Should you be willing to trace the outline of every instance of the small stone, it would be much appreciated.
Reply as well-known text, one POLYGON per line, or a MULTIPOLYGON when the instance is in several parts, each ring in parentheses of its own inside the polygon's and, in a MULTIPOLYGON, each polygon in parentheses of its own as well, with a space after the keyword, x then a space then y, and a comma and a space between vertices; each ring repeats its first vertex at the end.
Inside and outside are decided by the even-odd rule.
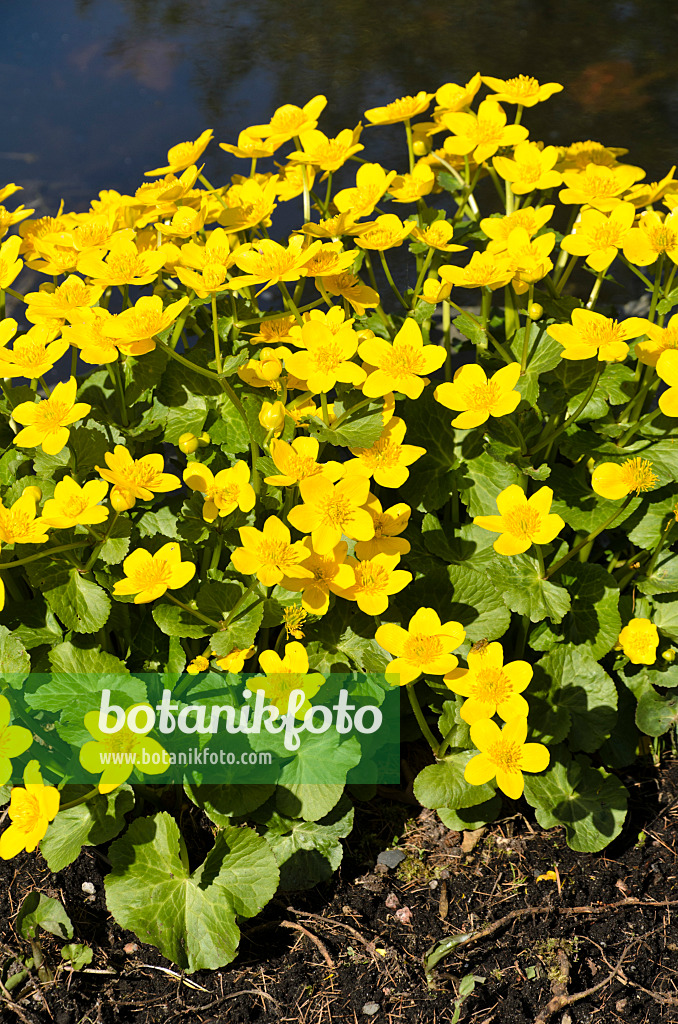
POLYGON ((429 886, 430 890, 435 890, 438 886, 438 881, 434 879, 430 881, 429 886))
POLYGON ((138 951, 139 947, 135 942, 129 942, 124 945, 123 949, 125 953, 129 955, 133 953, 138 951))
POLYGON ((472 831, 464 831, 461 846, 462 853, 467 854, 471 852, 477 844, 480 839, 486 831, 486 827, 484 826, 472 831))
POLYGON ((390 909, 396 909, 400 906, 398 897, 394 893, 390 893, 387 897, 385 901, 385 906, 390 909))
POLYGON ((94 895, 96 891, 94 884, 90 882, 83 882, 81 888, 83 892, 89 895, 94 895))
POLYGON ((380 1007, 379 1003, 373 1002, 369 1002, 364 1004, 362 1008, 362 1012, 366 1015, 371 1016, 375 1014, 379 1011, 380 1007))
POLYGON ((410 925, 412 918, 412 913, 409 907, 402 907, 395 912, 395 917, 398 922, 404 925, 410 925))
POLYGON ((383 865, 388 869, 396 868, 405 858, 405 852, 396 849, 383 851, 378 856, 377 861, 377 865, 383 865))

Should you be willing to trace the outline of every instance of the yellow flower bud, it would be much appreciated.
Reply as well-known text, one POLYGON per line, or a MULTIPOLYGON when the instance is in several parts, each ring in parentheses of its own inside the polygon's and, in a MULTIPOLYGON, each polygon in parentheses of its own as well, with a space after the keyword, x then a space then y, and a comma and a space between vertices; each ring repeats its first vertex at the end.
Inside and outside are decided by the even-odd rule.
POLYGON ((181 451, 185 454, 193 454, 197 449, 199 444, 198 439, 192 432, 186 432, 179 437, 178 445, 181 451))
POLYGON ((264 348, 260 354, 258 367, 256 369, 257 375, 264 380, 276 380, 282 372, 282 363, 272 348, 264 348))
POLYGON ((211 439, 209 433, 203 431, 198 439, 198 443, 200 447, 204 447, 211 443, 211 439))
POLYGON ((127 510, 133 507, 135 503, 135 497, 128 491, 124 491, 114 485, 110 493, 110 501, 114 510, 119 513, 127 510))
POLYGON ((541 318, 544 312, 543 306, 538 303, 534 302, 529 305, 528 310, 528 315, 531 320, 535 321, 541 318))
POLYGON ((661 657, 662 655, 663 660, 670 664, 674 662, 676 658, 676 653, 674 649, 668 649, 663 651, 661 657))
POLYGON ((24 489, 23 494, 29 496, 33 497, 36 502, 39 502, 42 496, 42 492, 40 488, 36 486, 30 486, 24 489))
POLYGON ((373 339, 375 335, 373 331, 369 329, 363 329, 359 331, 358 330, 357 335, 360 343, 373 339))
POLYGON ((268 430, 278 431, 282 429, 285 417, 285 408, 281 402, 278 401, 273 403, 264 402, 258 417, 261 425, 268 430))

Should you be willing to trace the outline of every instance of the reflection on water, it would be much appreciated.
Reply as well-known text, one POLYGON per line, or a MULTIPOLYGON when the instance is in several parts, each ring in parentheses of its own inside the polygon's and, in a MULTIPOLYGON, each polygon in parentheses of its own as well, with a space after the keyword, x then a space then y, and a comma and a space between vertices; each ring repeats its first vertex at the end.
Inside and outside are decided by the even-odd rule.
MULTIPOLYGON (((274 0, 116 0, 29 0, 3 9, 5 51, 0 57, 2 95, 11 98, 0 155, 0 180, 24 183, 26 200, 40 212, 53 211, 62 196, 70 209, 82 209, 101 188, 136 189, 145 168, 156 166, 171 145, 212 126, 218 141, 234 142, 243 126, 267 121, 273 109, 284 102, 303 103, 321 91, 329 100, 320 127, 329 134, 356 124, 365 108, 423 88, 432 91, 446 81, 466 82, 476 71, 501 77, 524 73, 565 84, 565 92, 529 112, 530 136, 555 144, 590 138, 630 149, 630 159, 646 168, 651 179, 661 177, 675 161, 678 82, 674 53, 678 37, 678 12, 663 0, 474 0, 384 2, 380 0, 296 0, 290 4, 274 0)), ((393 131, 378 129, 369 143, 372 156, 399 167, 400 140, 393 131)), ((243 167, 215 147, 210 154, 210 175, 222 181, 243 167)))

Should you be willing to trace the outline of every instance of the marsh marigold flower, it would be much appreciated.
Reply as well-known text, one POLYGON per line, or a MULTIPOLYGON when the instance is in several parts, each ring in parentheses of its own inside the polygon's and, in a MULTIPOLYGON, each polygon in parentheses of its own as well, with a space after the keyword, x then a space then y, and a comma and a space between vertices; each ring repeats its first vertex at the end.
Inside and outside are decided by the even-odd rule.
POLYGON ((326 393, 334 387, 338 381, 359 387, 365 381, 366 373, 358 364, 351 361, 358 348, 359 336, 349 327, 343 327, 334 334, 325 324, 315 320, 308 320, 301 329, 301 336, 298 344, 303 345, 303 350, 291 353, 286 361, 286 368, 298 378, 307 382, 307 389, 313 393, 326 393))
POLYGON ((657 627, 648 618, 633 618, 620 632, 617 646, 621 648, 632 664, 642 664, 651 665, 655 663, 659 639, 657 627))
POLYGON ((505 257, 505 253, 497 255, 488 251, 480 252, 475 251, 472 256, 470 262, 464 267, 445 265, 439 267, 438 272, 440 277, 449 285, 465 288, 488 287, 493 290, 503 287, 510 281, 514 273, 513 269, 505 257))
POLYGON ((525 229, 519 227, 512 231, 507 240, 505 258, 513 273, 511 284, 516 294, 523 294, 528 291, 530 285, 535 283, 545 277, 554 267, 549 255, 555 244, 555 234, 551 232, 546 232, 531 240, 525 229))
POLYGON ((656 368, 658 375, 670 387, 659 396, 658 402, 661 412, 665 415, 671 417, 678 417, 678 350, 664 350, 659 356, 656 368))
POLYGON ((434 114, 438 116, 447 112, 456 112, 470 106, 480 87, 482 79, 478 71, 464 86, 454 83, 446 83, 438 89, 435 95, 437 104, 434 114))
POLYGON ((406 428, 405 420, 393 416, 386 425, 380 437, 369 447, 349 449, 354 458, 345 463, 345 471, 347 475, 360 474, 373 478, 378 485, 390 488, 397 488, 403 485, 409 476, 409 466, 426 454, 426 449, 420 446, 403 444, 406 428))
POLYGON ((239 158, 244 159, 255 160, 271 156, 277 147, 276 143, 270 139, 266 140, 259 138, 246 129, 239 133, 237 145, 225 143, 219 143, 220 148, 239 158))
POLYGON ((565 204, 588 205, 602 212, 609 212, 622 202, 621 196, 633 183, 643 176, 643 171, 630 165, 618 165, 611 167, 588 163, 584 171, 563 171, 563 177, 566 187, 559 192, 559 200, 565 204))
POLYGON ((431 608, 424 607, 419 609, 411 618, 407 629, 392 623, 380 625, 374 637, 378 644, 396 657, 385 668, 386 680, 393 685, 407 685, 414 682, 422 675, 444 675, 457 668, 458 660, 451 652, 461 645, 465 637, 465 630, 461 624, 453 620, 442 623, 437 612, 431 608))
POLYGON ((416 227, 416 221, 402 221, 394 214, 383 214, 378 217, 369 228, 356 237, 356 245, 364 249, 383 251, 400 246, 416 227))
POLYGON ((535 78, 521 74, 516 77, 505 80, 488 76, 482 76, 482 82, 495 92, 492 99, 522 106, 531 107, 548 99, 556 93, 562 91, 563 87, 560 83, 540 84, 535 78))
POLYGON ((375 534, 372 518, 364 507, 369 495, 369 479, 364 476, 353 476, 344 478, 335 484, 322 474, 301 480, 299 487, 303 504, 293 506, 288 515, 288 521, 301 532, 311 534, 314 550, 320 554, 326 554, 333 550, 342 538, 342 534, 349 538, 361 541, 370 539, 375 534))
POLYGON ((388 104, 366 110, 365 116, 371 125, 388 125, 407 121, 425 111, 429 106, 434 94, 430 94, 420 90, 416 96, 406 96, 393 101, 388 104))
POLYGON ((243 271, 245 275, 231 279, 224 286, 236 290, 253 285, 263 285, 257 294, 274 284, 295 281, 306 274, 305 264, 314 256, 322 244, 319 240, 304 248, 305 240, 301 234, 290 237, 287 248, 270 239, 262 239, 244 251, 241 250, 235 258, 236 265, 243 271))
POLYGON ((9 807, 7 813, 12 824, 0 835, 0 857, 6 860, 12 858, 22 851, 33 852, 44 837, 49 824, 56 816, 59 810, 60 794, 56 788, 44 785, 37 761, 33 760, 28 763, 24 772, 24 788, 16 786, 12 788, 9 807))
POLYGON ((84 255, 79 262, 79 270, 95 283, 106 287, 128 285, 140 286, 154 281, 165 260, 165 253, 158 250, 140 251, 134 241, 125 237, 119 236, 111 240, 109 253, 103 258, 96 254, 84 255))
POLYGON ((68 348, 68 341, 62 338, 54 341, 55 329, 45 324, 39 324, 34 326, 24 335, 16 339, 12 351, 0 349, 0 376, 7 378, 23 377, 29 379, 37 379, 51 370, 68 348))
POLYGON ((34 488, 26 488, 20 497, 12 504, 11 508, 6 508, 0 499, 0 542, 7 544, 38 544, 46 541, 49 525, 40 517, 36 517, 36 510, 37 496, 34 488))
POLYGON ((481 752, 470 760, 465 769, 464 779, 472 785, 483 785, 496 777, 498 788, 511 799, 517 799, 522 795, 524 788, 523 772, 537 773, 542 771, 548 766, 550 758, 548 749, 541 743, 526 743, 527 731, 527 717, 520 717, 508 722, 501 731, 492 719, 482 719, 471 725, 471 740, 481 752))
POLYGON ((404 503, 399 503, 383 511, 381 503, 375 495, 370 494, 364 506, 372 517, 374 529, 374 537, 366 541, 357 542, 355 546, 355 556, 361 560, 368 560, 381 553, 389 555, 401 555, 409 553, 411 546, 409 541, 399 535, 407 528, 411 514, 411 507, 404 503))
POLYGON ((510 183, 512 192, 516 195, 524 195, 536 189, 543 190, 562 185, 562 175, 554 169, 559 153, 557 147, 551 146, 541 149, 537 143, 525 141, 515 147, 513 158, 498 156, 493 157, 493 165, 498 174, 510 183))
POLYGON ((476 364, 465 364, 456 371, 452 382, 448 382, 438 385, 434 393, 435 400, 445 407, 461 413, 451 421, 451 425, 460 429, 470 429, 485 423, 490 416, 497 417, 513 413, 522 399, 520 393, 515 390, 520 374, 520 365, 516 362, 500 368, 489 380, 482 368, 476 364))
POLYGON ((320 169, 327 172, 332 172, 343 166, 350 157, 365 148, 359 141, 363 126, 358 126, 354 129, 342 129, 336 138, 329 138, 317 129, 313 129, 302 133, 299 137, 302 147, 302 152, 297 151, 289 155, 289 160, 293 162, 314 164, 320 169))
POLYGON ((432 192, 435 185, 435 176, 433 171, 427 163, 417 163, 412 172, 396 176, 390 186, 389 192, 394 202, 405 203, 411 203, 416 202, 432 192))
POLYGON ((631 317, 619 322, 593 311, 579 308, 572 311, 570 324, 553 324, 547 328, 547 333, 563 346, 562 358, 569 360, 596 358, 600 361, 622 362, 628 354, 628 341, 644 333, 644 322, 639 318, 631 317))
POLYGON ((412 233, 412 238, 426 245, 430 248, 443 252, 453 252, 465 250, 465 246, 450 243, 453 236, 453 225, 444 219, 438 219, 423 229, 416 226, 412 233))
POLYGON ((374 163, 365 163, 360 166, 356 174, 356 183, 354 187, 341 190, 334 196, 334 202, 340 213, 349 214, 354 219, 369 216, 388 189, 391 183, 396 176, 396 171, 386 172, 380 164, 374 163))
POLYGON ((165 175, 169 173, 175 174, 186 169, 197 162, 213 136, 213 130, 206 128, 195 141, 183 142, 171 147, 167 153, 167 165, 145 172, 145 176, 165 175))
POLYGON ((598 210, 590 209, 583 210, 580 218, 575 225, 572 233, 561 240, 561 248, 570 255, 586 256, 586 263, 597 272, 605 270, 616 257, 618 252, 626 243, 635 218, 635 209, 632 203, 622 202, 607 216, 598 210))
POLYGON ((623 245, 624 256, 635 266, 646 266, 654 263, 660 256, 665 255, 674 263, 678 263, 678 210, 674 210, 663 219, 656 211, 649 210, 640 215, 639 224, 628 232, 623 245))
POLYGON ((452 134, 452 138, 446 139, 445 147, 448 152, 458 155, 473 155, 474 162, 481 164, 495 154, 500 147, 514 146, 526 140, 528 135, 528 129, 521 125, 507 125, 506 113, 497 101, 493 98, 484 100, 479 106, 477 114, 461 112, 443 114, 440 121, 452 134))
POLYGON ((263 690, 267 698, 280 710, 286 711, 289 696, 294 689, 301 689, 307 698, 295 714, 298 719, 302 719, 311 706, 308 698, 314 697, 325 681, 325 677, 319 673, 309 673, 309 664, 307 650, 299 643, 294 641, 285 645, 285 654, 282 659, 277 652, 270 650, 262 651, 259 656, 259 665, 267 675, 253 678, 248 681, 248 686, 252 691, 263 690))
POLYGON ((112 319, 112 315, 106 308, 98 307, 84 308, 78 312, 71 325, 65 325, 62 329, 62 337, 69 344, 80 349, 79 358, 84 362, 95 365, 101 365, 116 361, 119 357, 119 351, 115 340, 106 336, 103 332, 105 323, 112 319))
POLYGON ((154 295, 141 297, 133 307, 127 309, 103 324, 102 333, 115 341, 120 350, 127 355, 138 356, 154 350, 156 346, 155 336, 170 326, 188 304, 188 296, 169 304, 164 310, 161 297, 154 295))
POLYGON ((23 266, 23 261, 18 258, 18 254, 21 243, 21 238, 17 235, 11 237, 5 242, 0 245, 0 289, 6 289, 12 284, 20 272, 23 266))
POLYGON ((357 560, 349 555, 346 562, 354 569, 355 583, 349 587, 341 590, 340 596, 348 600, 355 600, 361 611, 368 615, 381 615, 388 607, 388 598, 401 591, 411 582, 413 576, 410 572, 396 568, 400 560, 400 555, 378 554, 368 560, 357 560))
POLYGON ((555 209, 555 205, 546 205, 539 208, 529 206, 517 210, 507 216, 483 218, 480 222, 481 228, 490 240, 487 246, 487 252, 496 254, 505 252, 510 234, 518 227, 524 228, 531 239, 550 219, 555 209))
POLYGON ((656 367, 660 358, 667 352, 678 350, 678 314, 674 314, 663 327, 644 319, 638 319, 637 326, 648 336, 647 340, 637 341, 634 350, 634 354, 643 364, 656 367))
POLYGON ((419 398, 429 380, 422 375, 438 370, 445 361, 445 349, 435 345, 424 345, 421 329, 414 319, 407 318, 392 343, 376 336, 361 343, 358 350, 360 356, 370 367, 376 367, 368 376, 363 386, 363 394, 370 398, 383 396, 390 392, 401 392, 411 399, 419 398))
POLYGON ((652 462, 636 456, 621 463, 603 462, 594 469, 591 481, 591 485, 594 492, 609 500, 617 500, 625 497, 633 492, 638 493, 653 489, 659 479, 654 472, 652 462))
POLYGON ((138 548, 125 558, 123 565, 124 578, 114 584, 113 594, 117 596, 135 595, 134 604, 151 602, 164 595, 167 589, 179 589, 186 585, 195 575, 196 567, 192 562, 182 562, 179 543, 170 542, 162 546, 154 555, 144 548, 138 548))
POLYGON ((501 534, 494 542, 493 546, 497 553, 508 556, 526 552, 532 544, 548 544, 558 535, 565 525, 564 520, 557 514, 549 513, 553 497, 553 489, 543 486, 528 499, 522 489, 514 483, 497 494, 496 502, 499 515, 481 516, 474 517, 473 522, 480 527, 501 534))
POLYGON ((502 645, 494 641, 479 650, 472 649, 467 656, 468 669, 455 668, 445 676, 443 681, 450 690, 467 698, 460 709, 460 717, 469 724, 484 719, 490 719, 496 714, 506 722, 518 717, 527 717, 529 709, 527 701, 520 695, 533 677, 533 669, 527 661, 519 660, 505 664, 502 645))
POLYGON ((358 316, 364 315, 365 309, 378 307, 380 299, 378 292, 363 283, 359 277, 345 270, 342 274, 323 278, 322 283, 326 291, 331 295, 337 295, 346 299, 358 316))
MULTIPOLYGON (((104 794, 112 792, 125 782, 135 769, 145 774, 161 774, 168 769, 169 759, 164 749, 158 741, 144 733, 132 732, 125 722, 121 729, 112 734, 103 733, 99 726, 99 711, 95 710, 86 713, 84 717, 84 726, 94 739, 83 744, 80 750, 79 759, 82 766, 85 770, 100 777, 98 785, 99 792, 104 794), (112 763, 111 754, 122 754, 129 755, 118 758, 118 763, 112 763), (156 754, 156 762, 152 761, 156 754)), ((113 724, 113 717, 109 716, 107 724, 110 728, 113 724)))
POLYGON ((75 402, 77 383, 75 378, 71 377, 68 382, 61 382, 56 385, 49 397, 36 403, 26 402, 20 404, 12 411, 13 418, 25 427, 13 438, 13 443, 23 447, 41 447, 46 454, 54 455, 59 453, 68 442, 70 434, 69 427, 87 415, 92 408, 89 404, 75 402))
POLYGON ((304 132, 310 131, 316 128, 318 118, 327 104, 327 98, 320 94, 312 98, 301 108, 292 104, 286 104, 276 109, 268 124, 252 126, 247 129, 251 134, 265 139, 269 139, 277 146, 304 132))
POLYGON ((225 517, 239 508, 242 512, 248 513, 254 508, 256 501, 255 491, 250 483, 250 468, 246 462, 239 460, 230 467, 213 474, 208 466, 195 462, 189 463, 184 471, 183 480, 191 489, 202 493, 204 498, 203 511, 203 519, 207 522, 212 522, 218 517, 225 517))
POLYGON ((38 291, 27 293, 25 299, 27 306, 25 314, 28 321, 35 324, 45 321, 62 323, 77 318, 81 310, 96 304, 104 292, 104 285, 88 285, 75 275, 70 275, 62 285, 56 287, 51 284, 42 285, 38 291))
POLYGON ((235 648, 227 655, 214 661, 217 667, 226 672, 237 674, 243 671, 245 661, 252 657, 255 652, 255 647, 252 646, 246 649, 241 649, 235 648))
POLYGON ((109 510, 99 503, 105 498, 108 488, 108 483, 101 480, 92 480, 81 486, 70 476, 66 476, 56 483, 53 497, 45 502, 42 512, 43 522, 52 527, 66 529, 78 525, 94 525, 102 523, 108 518, 109 510))
POLYGON ((345 541, 341 541, 330 551, 324 554, 320 554, 314 551, 311 537, 305 537, 302 543, 310 553, 303 566, 312 572, 312 578, 297 579, 290 577, 284 577, 280 585, 288 590, 302 593, 302 608, 309 614, 324 615, 329 607, 329 592, 338 594, 343 590, 352 586, 355 582, 355 576, 351 567, 345 561, 349 547, 345 541))
POLYGON ((333 481, 339 479, 344 472, 343 464, 333 461, 321 464, 317 461, 319 450, 319 441, 315 438, 297 437, 290 443, 277 439, 272 440, 270 446, 270 455, 280 473, 264 478, 264 482, 276 486, 293 486, 305 479, 323 474, 333 481))
POLYGON ((313 573, 302 564, 308 556, 308 549, 300 542, 291 543, 291 534, 286 525, 276 516, 269 516, 264 524, 262 531, 250 526, 239 527, 239 531, 242 547, 234 549, 231 556, 232 563, 237 572, 247 575, 255 575, 264 586, 273 586, 281 582, 284 576, 295 578, 311 578, 313 573))
POLYGON ((124 445, 116 445, 113 453, 105 453, 104 457, 108 468, 95 467, 103 479, 114 485, 111 495, 117 490, 131 503, 124 507, 131 508, 137 499, 150 501, 155 493, 164 493, 181 487, 181 482, 175 474, 164 473, 164 457, 158 453, 149 454, 135 460, 124 445))

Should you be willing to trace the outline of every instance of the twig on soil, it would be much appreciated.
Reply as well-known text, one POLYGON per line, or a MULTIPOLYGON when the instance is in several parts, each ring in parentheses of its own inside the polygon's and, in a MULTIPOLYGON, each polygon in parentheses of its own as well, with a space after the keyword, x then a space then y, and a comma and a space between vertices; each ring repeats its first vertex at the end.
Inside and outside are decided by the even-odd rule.
POLYGON ((625 947, 615 967, 607 977, 592 987, 583 991, 569 995, 558 995, 551 999, 535 1019, 535 1024, 542 1024, 554 1014, 594 994, 612 982, 615 977, 619 972, 622 964, 628 953, 637 940, 634 940, 625 947))
POLYGON ((319 938, 302 925, 297 923, 284 920, 280 922, 280 926, 290 929, 296 930, 301 932, 309 938, 319 950, 329 968, 334 969, 335 965, 326 947, 319 938))
POLYGON ((292 907, 287 907, 288 911, 297 915, 316 922, 319 926, 331 931, 343 930, 347 932, 367 948, 370 953, 374 956, 375 952, 374 940, 368 940, 352 926, 339 921, 334 921, 313 913, 297 910, 292 907))

